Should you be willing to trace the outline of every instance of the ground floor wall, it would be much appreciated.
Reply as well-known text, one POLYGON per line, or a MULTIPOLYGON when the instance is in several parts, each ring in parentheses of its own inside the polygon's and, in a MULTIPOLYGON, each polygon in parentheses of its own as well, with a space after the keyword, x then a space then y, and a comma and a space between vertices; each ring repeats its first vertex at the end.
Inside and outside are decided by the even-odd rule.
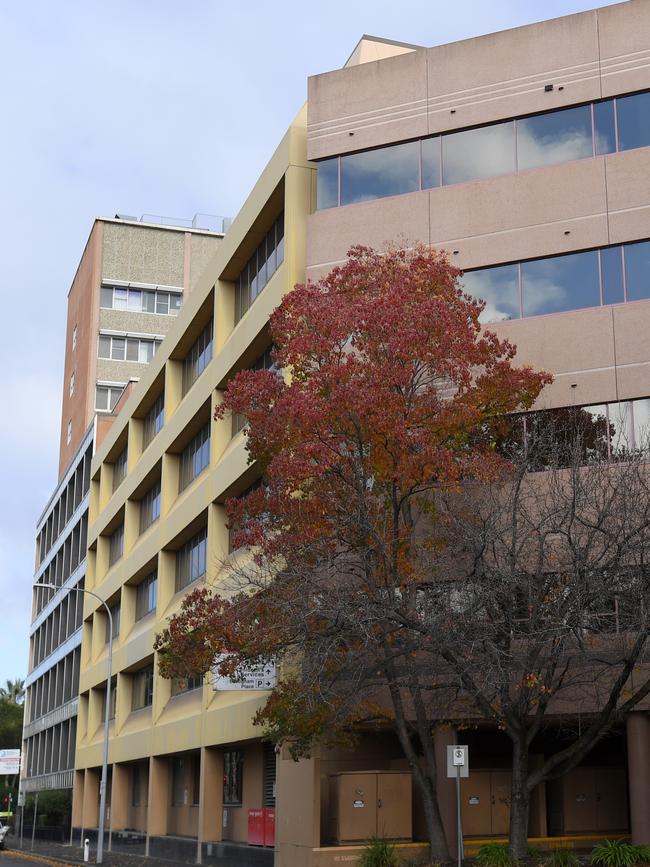
MULTIPOLYGON (((106 825, 114 839, 131 836, 142 841, 144 853, 157 854, 173 840, 195 859, 209 863, 228 847, 242 854, 277 849, 277 867, 323 867, 357 860, 364 837, 390 829, 390 836, 398 839, 410 861, 426 857, 426 830, 421 797, 392 731, 362 733, 354 750, 324 749, 309 759, 293 761, 286 747, 276 757, 269 745, 257 740, 159 755, 110 765, 106 825), (265 840, 261 823, 274 806, 274 836, 265 840), (387 808, 391 803, 391 821, 386 824, 387 808), (339 819, 347 810, 347 825, 339 819)), ((533 794, 530 817, 530 837, 553 839, 553 835, 582 835, 585 840, 599 834, 630 835, 634 843, 650 842, 650 716, 640 713, 629 716, 626 726, 596 748, 584 763, 557 780, 540 785, 533 794)), ((456 848, 456 781, 447 777, 446 746, 459 741, 469 744, 470 774, 460 785, 463 834, 470 848, 473 840, 507 836, 510 804, 510 757, 507 739, 499 731, 477 728, 459 733, 448 727, 439 729, 434 736, 438 768, 438 800, 450 851, 456 848)), ((72 822, 78 833, 98 828, 100 768, 76 771, 72 822)), ((550 745, 542 740, 533 750, 532 763, 541 763, 550 745)), ((571 733, 564 730, 546 736, 570 741, 571 733)), ((261 864, 269 860, 269 853, 258 857, 261 864)))

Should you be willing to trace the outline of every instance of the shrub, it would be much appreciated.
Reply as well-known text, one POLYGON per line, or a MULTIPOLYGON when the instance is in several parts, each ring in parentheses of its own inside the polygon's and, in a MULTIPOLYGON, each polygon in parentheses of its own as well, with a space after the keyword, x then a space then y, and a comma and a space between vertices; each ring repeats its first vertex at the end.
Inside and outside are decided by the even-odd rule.
POLYGON ((482 867, 513 867, 515 862, 511 855, 507 844, 489 843, 480 847, 477 856, 477 863, 482 867))
POLYGON ((575 852, 571 849, 565 847, 552 850, 548 858, 545 862, 546 867, 579 867, 580 862, 575 852))
POLYGON ((640 860, 639 854, 636 847, 621 840, 605 840, 593 848, 591 855, 591 863, 600 867, 631 867, 640 860))
POLYGON ((368 841, 361 854, 358 861, 358 867, 397 867, 398 861, 395 846, 389 841, 383 838, 377 837, 372 837, 368 841))
POLYGON ((636 850, 638 857, 638 862, 650 864, 650 845, 642 844, 634 847, 636 850))
POLYGON ((540 858, 543 854, 542 849, 536 846, 532 845, 527 845, 527 854, 528 858, 533 859, 540 858))

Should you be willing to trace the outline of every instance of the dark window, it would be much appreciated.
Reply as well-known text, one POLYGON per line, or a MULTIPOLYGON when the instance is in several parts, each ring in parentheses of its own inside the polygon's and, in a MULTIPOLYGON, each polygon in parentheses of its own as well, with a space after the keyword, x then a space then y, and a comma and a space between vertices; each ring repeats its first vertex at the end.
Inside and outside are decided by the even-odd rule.
POLYGON ((507 122, 445 135, 442 138, 442 175, 444 184, 451 184, 515 172, 514 122, 507 122))
POLYGON ((203 686, 203 675, 197 675, 192 677, 180 678, 175 678, 172 680, 171 691, 172 696, 175 696, 199 689, 203 686))
POLYGON ((603 304, 612 304, 624 302, 624 291, 621 247, 617 246, 600 250, 601 264, 602 290, 602 298, 603 304))
POLYGON ((176 560, 176 571, 175 588, 177 592, 205 575, 207 570, 207 528, 204 528, 177 551, 176 560))
POLYGON ((136 593, 136 613, 135 618, 137 622, 152 611, 155 610, 157 597, 157 572, 155 571, 149 575, 137 586, 136 593))
POLYGON ((284 212, 276 220, 264 239, 258 246, 238 277, 235 290, 235 323, 237 323, 246 312, 282 263, 284 258, 284 212))
POLYGON ((523 305, 524 316, 536 315, 571 310, 600 305, 598 258, 596 250, 541 260, 521 263, 521 274, 523 305))
POLYGON ((274 807, 276 798, 276 755, 274 745, 268 742, 263 742, 263 790, 262 807, 274 807))
POLYGON ((344 205, 418 190, 420 186, 419 177, 419 142, 415 141, 348 155, 341 156, 341 204, 344 205))
POLYGON ((207 422, 201 430, 194 436, 183 450, 180 459, 180 469, 179 492, 183 491, 209 464, 210 458, 210 422, 207 422))
POLYGON ((320 209, 335 207, 339 204, 338 198, 339 176, 339 160, 337 156, 334 158, 320 161, 317 165, 317 207, 320 209))
POLYGON ((173 757, 172 762, 172 806, 182 806, 185 802, 186 785, 185 776, 185 761, 183 757, 173 757))
POLYGON ((140 533, 144 532, 160 517, 161 493, 161 483, 159 479, 143 497, 140 504, 140 533))
POLYGON ((624 246, 624 252, 627 296, 627 301, 633 301, 650 297, 650 241, 640 243, 628 244, 624 246))
POLYGON ((525 169, 561 163, 593 155, 591 107, 586 105, 517 120, 517 147, 518 169, 525 169))
POLYGON ((595 136, 594 147, 596 155, 611 153, 616 150, 614 107, 613 100, 609 99, 602 102, 595 103, 593 107, 594 115, 594 128, 595 136))
POLYGON ((183 362, 182 387, 183 395, 185 395, 204 370, 212 358, 213 334, 213 322, 211 318, 208 323, 190 349, 183 362))
POLYGON ((152 705, 153 689, 154 676, 153 665, 150 665, 134 673, 132 684, 132 710, 137 710, 152 705))
POLYGON ((111 566, 119 560, 123 556, 124 536, 124 525, 122 522, 114 531, 109 538, 109 565, 111 566))
POLYGON ((111 620, 106 614, 106 621, 105 640, 107 644, 111 635, 110 627, 112 622, 112 638, 115 639, 119 636, 120 622, 120 612, 121 610, 119 602, 109 606, 111 616, 111 620))
POLYGON ((161 393, 144 418, 143 423, 143 449, 149 445, 158 432, 162 429, 164 422, 164 393, 161 393))
POLYGON ((194 754, 192 757, 192 786, 193 790, 192 797, 192 803, 195 807, 200 804, 200 777, 201 761, 200 754, 194 754))
POLYGON ((498 267, 478 270, 465 273, 460 281, 463 286, 465 292, 486 302, 485 307, 480 317, 481 322, 493 322, 507 320, 520 317, 519 286, 519 266, 514 264, 498 267))
POLYGON ((124 479, 126 477, 127 469, 128 451, 126 446, 116 458, 113 465, 113 491, 115 491, 124 479))
POLYGON ((224 775, 223 802, 226 805, 236 806, 242 804, 243 757, 243 752, 240 750, 230 750, 223 753, 224 775))
POLYGON ((620 151, 650 145, 650 92, 646 92, 616 99, 616 104, 618 127, 618 147, 620 151))
POLYGON ((437 136, 431 138, 423 139, 421 143, 421 185, 423 189, 439 187, 442 181, 441 176, 441 137, 437 136))

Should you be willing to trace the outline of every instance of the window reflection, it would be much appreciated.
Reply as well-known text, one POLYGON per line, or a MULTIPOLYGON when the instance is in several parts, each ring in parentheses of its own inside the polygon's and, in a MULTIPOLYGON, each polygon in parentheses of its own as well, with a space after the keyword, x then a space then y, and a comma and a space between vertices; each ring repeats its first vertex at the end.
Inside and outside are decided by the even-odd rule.
POLYGON ((517 143, 518 169, 525 169, 561 163, 593 155, 591 115, 590 106, 587 105, 517 120, 517 143))
POLYGON ((474 297, 485 301, 485 307, 480 316, 480 322, 485 323, 502 321, 520 317, 518 264, 466 272, 461 279, 461 283, 465 291, 474 297))
POLYGON ((650 242, 646 242, 624 245, 624 251, 627 295, 627 301, 639 300, 650 297, 650 242))
POLYGON ((608 412, 611 435, 610 444, 611 457, 624 457, 632 452, 634 447, 631 405, 630 401, 608 404, 608 412))
POLYGON ((522 263, 521 270, 523 309, 524 316, 536 315, 577 309, 600 305, 600 298, 597 251, 587 252, 522 263))
POLYGON ((618 128, 618 150, 624 150, 646 146, 650 145, 650 92, 646 92, 616 99, 618 128))
POLYGON ((421 145, 422 175, 422 188, 425 189, 437 187, 441 185, 441 139, 439 135, 435 137, 422 140, 421 145))
POLYGON ((338 206, 338 175, 339 161, 337 156, 336 158, 324 160, 318 163, 317 172, 317 208, 322 209, 329 208, 338 206))
POLYGON ((443 183, 448 184, 484 178, 515 171, 514 130, 514 122, 508 122, 449 134, 442 136, 442 167, 443 183))
POLYGON ((620 303, 624 301, 623 277, 621 247, 616 247, 601 249, 602 298, 603 304, 609 304, 620 303))
POLYGON ((637 450, 647 451, 650 445, 650 399, 643 399, 633 401, 633 425, 634 443, 637 450))
POLYGON ((341 205, 348 204, 419 190, 419 162, 420 142, 416 141, 349 155, 341 157, 341 205))
POLYGON ((611 153, 616 151, 614 109, 614 104, 612 99, 597 103, 593 105, 594 118, 594 131, 595 135, 594 146, 596 155, 611 153))

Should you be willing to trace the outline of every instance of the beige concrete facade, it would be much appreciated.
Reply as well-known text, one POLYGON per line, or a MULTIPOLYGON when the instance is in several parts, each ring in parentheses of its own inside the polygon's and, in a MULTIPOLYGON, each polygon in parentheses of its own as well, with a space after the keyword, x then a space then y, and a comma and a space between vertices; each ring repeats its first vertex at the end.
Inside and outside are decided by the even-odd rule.
MULTIPOLYGON (((207 528, 207 582, 219 582, 219 564, 229 554, 223 500, 246 489, 255 474, 247 467, 243 436, 232 437, 230 420, 210 424, 210 465, 179 494, 180 453, 211 417, 230 375, 252 363, 268 345, 267 321, 284 294, 306 277, 316 278, 344 259, 349 246, 407 239, 447 249, 458 268, 477 268, 650 239, 650 146, 317 211, 314 161, 439 133, 650 88, 650 6, 641 0, 631 2, 432 49, 377 47, 378 59, 361 43, 347 68, 309 79, 309 100, 272 157, 225 238, 206 265, 158 353, 135 386, 92 461, 87 586, 120 608, 120 626, 114 647, 117 699, 109 755, 112 772, 113 829, 139 831, 152 855, 160 838, 188 838, 199 859, 209 858, 208 844, 247 840, 246 810, 264 807, 266 771, 260 735, 250 719, 265 697, 263 693, 215 691, 208 676, 200 689, 174 696, 170 683, 155 675, 150 707, 133 710, 138 671, 155 661, 153 637, 180 606, 186 589, 176 592, 177 551, 201 529, 207 528), (235 286, 246 261, 282 212, 284 216, 284 260, 241 320, 235 323, 235 286), (208 322, 213 321, 212 358, 187 393, 183 394, 183 361, 208 322), (243 754, 243 787, 240 805, 224 805, 224 761, 233 750, 243 754), (161 518, 140 534, 140 499, 158 479, 161 487, 161 518), (137 585, 155 569, 157 573, 157 604, 149 616, 136 620, 137 585), (143 418, 160 394, 164 394, 164 427, 143 449, 143 418), (128 475, 114 491, 113 465, 126 446, 128 453, 128 475), (111 537, 124 526, 124 555, 110 566, 111 537), (134 766, 146 781, 147 796, 133 797, 134 766)), ((650 348, 645 337, 650 299, 508 321, 491 327, 517 343, 519 360, 554 372, 555 382, 539 399, 542 408, 650 397, 650 348)), ((342 771, 397 771, 405 768, 390 732, 380 738, 364 737, 356 753, 326 752, 295 764, 283 752, 278 759, 276 840, 278 865, 326 865, 355 860, 358 850, 331 847, 328 777, 342 771)), ((97 826, 97 772, 101 757, 101 712, 107 660, 105 617, 97 603, 88 597, 84 609, 74 824, 79 829, 97 826)), ((441 808, 452 849, 455 843, 454 789, 444 775, 444 755, 455 732, 445 728, 436 733, 441 808)), ((498 739, 487 749, 473 781, 485 792, 508 785, 507 760, 498 739)), ((629 764, 648 761, 648 717, 642 714, 628 725, 629 764)), ((535 793, 531 831, 543 837, 550 833, 551 806, 546 788, 535 793)), ((626 809, 622 825, 605 829, 647 842, 650 831, 638 808, 626 809)), ((630 773, 630 792, 641 806, 650 800, 650 775, 630 773)), ((486 810, 479 834, 499 834, 505 815, 486 810)), ((422 809, 413 797, 414 840, 423 840, 422 809)), ((596 787, 609 777, 592 766, 596 787)), ((617 776, 628 786, 623 754, 617 776)), ((425 855, 416 845, 407 855, 416 859, 425 855)))
MULTIPOLYGON (((155 676, 151 706, 133 711, 133 673, 153 659, 152 647, 155 634, 180 605, 184 594, 175 590, 176 550, 201 527, 208 527, 208 582, 218 580, 218 562, 229 554, 223 499, 248 483, 243 436, 232 437, 230 420, 211 425, 210 466, 179 495, 179 454, 198 429, 212 418, 223 385, 234 370, 246 365, 264 349, 269 314, 294 284, 304 278, 306 217, 313 208, 313 169, 306 160, 305 130, 306 110, 301 111, 170 328, 165 341, 106 434, 93 463, 86 586, 120 608, 120 629, 114 645, 113 667, 117 680, 117 699, 109 756, 113 772, 113 799, 124 799, 131 767, 137 762, 148 761, 148 805, 112 813, 115 831, 128 827, 151 838, 168 835, 193 838, 205 843, 247 840, 247 809, 262 806, 262 744, 251 718, 264 697, 256 692, 215 692, 208 677, 202 688, 173 696, 170 682, 155 676), (239 272, 279 215, 284 214, 284 259, 244 318, 234 324, 234 288, 239 272), (214 322, 212 360, 185 395, 182 382, 183 359, 209 320, 214 322), (244 755, 241 805, 223 805, 221 787, 222 747, 235 745, 244 755), (156 479, 161 485, 161 518, 141 535, 139 520, 140 498, 156 479), (158 570, 156 611, 136 620, 137 583, 154 569, 158 570), (164 426, 143 451, 142 416, 160 394, 164 395, 164 426), (175 772, 177 786, 202 793, 199 803, 172 804, 169 790, 175 772), (110 535, 124 523, 124 556, 109 567, 110 535), (128 474, 113 492, 113 460, 127 446, 128 474), (181 785, 174 763, 186 757, 188 781, 181 785)), ((95 775, 101 760, 103 689, 106 679, 105 614, 90 596, 84 606, 74 825, 86 828, 96 826, 95 775)))

